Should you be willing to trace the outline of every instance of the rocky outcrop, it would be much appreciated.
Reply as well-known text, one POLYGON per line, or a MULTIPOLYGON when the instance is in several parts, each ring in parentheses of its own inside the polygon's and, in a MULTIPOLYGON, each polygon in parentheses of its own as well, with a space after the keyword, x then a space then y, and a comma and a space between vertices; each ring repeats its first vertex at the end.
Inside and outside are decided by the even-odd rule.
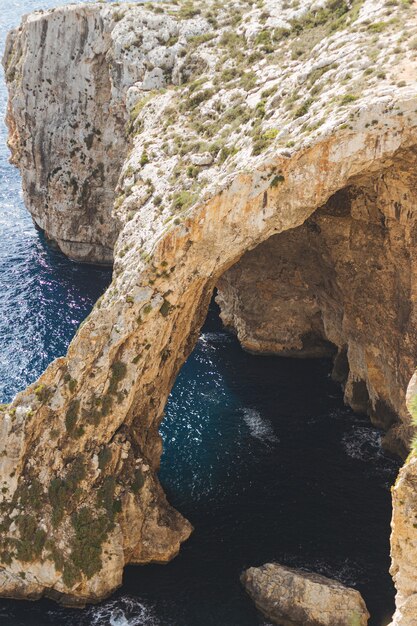
POLYGON ((77 10, 65 9, 47 14, 36 13, 25 18, 20 28, 10 33, 7 41, 4 62, 6 77, 10 86, 10 96, 7 120, 10 129, 9 143, 12 153, 12 162, 19 166, 22 176, 24 198, 36 224, 71 258, 88 262, 111 263, 113 246, 117 236, 117 225, 111 214, 119 171, 126 153, 126 112, 112 84, 116 66, 106 61, 111 45, 111 34, 101 14, 88 7, 81 7, 77 10), (57 41, 61 41, 63 32, 67 33, 64 45, 57 54, 57 41))
MULTIPOLYGON (((104 597, 120 584, 124 564, 162 562, 173 557, 192 528, 168 503, 157 479, 161 445, 158 429, 169 392, 180 367, 193 348, 215 284, 245 253, 275 235, 298 228, 334 196, 355 188, 371 198, 353 206, 370 214, 365 224, 375 225, 379 215, 372 198, 384 198, 395 206, 378 210, 393 220, 389 227, 393 238, 412 231, 414 165, 409 160, 417 147, 416 65, 412 29, 416 27, 414 8, 403 2, 394 12, 380 0, 334 0, 321 6, 305 0, 297 8, 271 1, 260 6, 237 2, 223 7, 210 3, 140 6, 95 4, 69 7, 30 16, 9 40, 5 63, 11 97, 8 116, 14 160, 22 168, 28 206, 41 226, 65 250, 64 240, 82 244, 83 253, 70 252, 74 257, 103 262, 109 257, 96 244, 109 248, 117 230, 113 282, 71 342, 67 355, 51 364, 39 380, 1 409, 0 472, 0 594, 15 597, 38 597, 43 594, 67 603, 83 603, 104 597), (111 194, 94 196, 98 202, 77 204, 69 187, 45 184, 59 162, 73 156, 61 147, 71 136, 49 144, 47 161, 31 141, 44 145, 51 129, 50 116, 61 110, 60 125, 76 109, 81 125, 73 137, 81 151, 100 79, 105 86, 103 100, 121 112, 95 116, 102 138, 109 127, 119 145, 115 119, 127 121, 125 144, 111 158, 115 178, 121 165, 112 215, 99 229, 99 216, 108 215, 111 194), (94 61, 100 56, 99 81, 85 100, 68 79, 56 86, 60 73, 50 69, 53 97, 42 96, 42 109, 31 109, 30 85, 39 81, 42 69, 35 55, 50 52, 47 35, 66 20, 58 35, 62 59, 78 53, 76 84, 92 77, 94 61), (41 205, 49 193, 55 198, 44 213, 41 205), (83 45, 75 24, 83 30, 83 45), (28 180, 33 180, 34 201, 28 180), (29 55, 29 45, 38 47, 29 55)), ((92 141, 87 169, 73 166, 80 183, 101 163, 110 166, 99 141, 92 141)), ((384 392, 369 368, 378 355, 371 353, 369 362, 360 369, 395 410, 402 391, 384 392)), ((395 303, 388 302, 386 316, 377 318, 390 333, 395 303)), ((365 245, 361 230, 351 229, 350 247, 365 245)), ((354 343, 359 327, 354 319, 351 336, 343 327, 343 341, 354 343)), ((392 256, 403 250, 400 242, 384 247, 392 256)), ((394 368, 376 363, 388 382, 394 368)), ((383 241, 379 227, 375 227, 374 247, 383 241)), ((379 297, 392 297, 391 282, 379 297)), ((401 342, 391 358, 401 360, 401 342)), ((316 215, 323 226, 332 216, 316 215)), ((413 289, 404 275, 399 284, 413 289)), ((404 315, 404 331, 409 333, 408 316, 404 315)), ((347 233, 341 228, 341 252, 347 233)), ((310 309, 304 309, 304 320, 310 319, 310 309)), ((335 336, 341 325, 332 321, 335 336)))
POLYGON ((367 626, 369 615, 364 601, 359 592, 336 581, 320 575, 286 567, 276 563, 270 563, 256 568, 250 568, 242 574, 241 581, 248 593, 262 613, 276 624, 288 626, 367 626))

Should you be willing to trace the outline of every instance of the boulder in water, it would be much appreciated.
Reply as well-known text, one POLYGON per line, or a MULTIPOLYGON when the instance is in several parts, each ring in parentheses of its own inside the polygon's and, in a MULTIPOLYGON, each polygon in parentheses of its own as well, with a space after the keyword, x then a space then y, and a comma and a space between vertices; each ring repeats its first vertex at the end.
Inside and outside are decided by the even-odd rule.
POLYGON ((276 563, 271 563, 255 568, 250 568, 242 574, 241 580, 246 590, 260 611, 272 621, 283 626, 367 626, 369 615, 365 603, 359 592, 336 581, 320 575, 286 567, 276 563))

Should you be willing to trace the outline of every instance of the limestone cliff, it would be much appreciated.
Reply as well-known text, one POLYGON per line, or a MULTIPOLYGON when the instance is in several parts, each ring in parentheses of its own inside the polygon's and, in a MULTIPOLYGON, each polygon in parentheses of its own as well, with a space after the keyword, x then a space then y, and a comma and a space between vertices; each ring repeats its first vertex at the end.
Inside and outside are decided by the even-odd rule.
MULTIPOLYGON (((1 410, 1 547, 0 594, 36 598, 43 594, 71 604, 100 599, 118 587, 124 565, 172 559, 192 528, 166 501, 157 477, 161 446, 158 428, 176 374, 194 345, 213 290, 222 275, 249 250, 283 231, 305 232, 313 223, 323 231, 310 253, 320 264, 342 263, 336 252, 319 255, 319 246, 334 246, 332 224, 338 229, 340 256, 349 248, 349 264, 357 262, 369 234, 373 253, 357 274, 358 284, 335 306, 337 280, 346 285, 352 269, 337 266, 328 290, 326 337, 352 351, 363 335, 352 298, 362 293, 367 267, 388 281, 377 300, 393 297, 394 283, 388 265, 400 253, 412 255, 414 198, 413 173, 417 136, 417 110, 414 5, 404 2, 394 8, 379 0, 334 0, 321 4, 305 0, 291 7, 287 2, 262 0, 254 6, 243 2, 137 6, 96 4, 69 7, 32 15, 10 36, 4 61, 10 92, 8 120, 14 161, 22 170, 26 201, 37 223, 72 257, 107 262, 116 235, 113 282, 73 340, 66 356, 53 362, 40 379, 1 410), (357 189, 350 216, 337 215, 338 208, 328 199, 344 197, 357 189), (69 66, 55 68, 50 34, 59 34, 60 56, 69 66), (382 242, 388 259, 374 259, 382 242), (95 181, 90 176, 97 168, 104 173, 95 181), (346 326, 335 319, 346 311, 346 326), (115 192, 117 196, 110 219, 109 209, 115 192)), ((398 299, 405 302, 401 341, 378 345, 394 350, 388 364, 379 362, 374 342, 368 342, 360 376, 370 383, 370 401, 383 400, 408 424, 399 388, 412 360, 412 280, 402 275, 398 299), (395 365, 405 344, 405 367, 395 365), (391 387, 382 393, 384 375, 391 387), (390 377, 398 375, 397 389, 390 377)), ((385 316, 379 308, 371 325, 382 335, 398 323, 394 303, 388 302, 385 316)), ((324 307, 325 285, 320 292, 320 302, 303 305, 300 327, 324 307)))
MULTIPOLYGON (((393 577, 397 591, 396 598, 396 609, 393 619, 392 626, 417 626, 417 580, 416 576, 417 554, 416 550, 417 542, 417 442, 414 441, 411 454, 400 472, 395 485, 392 489, 393 505, 391 544, 391 555, 392 563, 390 572, 393 577)), ((407 402, 414 424, 417 425, 417 373, 414 373, 407 390, 407 402)))

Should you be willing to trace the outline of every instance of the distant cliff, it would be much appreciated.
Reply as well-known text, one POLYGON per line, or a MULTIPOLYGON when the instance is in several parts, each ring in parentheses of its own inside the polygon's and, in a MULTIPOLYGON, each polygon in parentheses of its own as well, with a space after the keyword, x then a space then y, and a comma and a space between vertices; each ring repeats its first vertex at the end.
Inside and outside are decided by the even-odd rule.
MULTIPOLYGON (((124 564, 169 561, 192 530, 190 524, 168 505, 157 477, 161 448, 158 430, 167 397, 181 365, 193 348, 215 284, 219 286, 224 319, 235 328, 244 345, 253 350, 283 352, 336 349, 335 373, 346 386, 346 399, 389 429, 390 446, 405 452, 413 430, 405 404, 405 389, 416 362, 415 272, 417 115, 417 23, 414 4, 367 0, 286 3, 275 1, 217 3, 72 6, 31 15, 9 36, 4 61, 10 94, 8 117, 13 161, 21 169, 26 203, 37 224, 73 259, 114 264, 113 283, 75 336, 66 356, 53 362, 40 379, 1 410, 0 490, 1 508, 0 594, 16 597, 39 597, 42 593, 66 603, 83 603, 103 598, 120 584, 124 564)), ((412 626, 417 583, 404 584, 398 552, 394 571, 400 602, 393 624, 412 626)), ((417 540, 417 531, 410 522, 404 527, 394 526, 393 545, 417 540)), ((416 470, 412 462, 402 470, 412 481, 416 470)))

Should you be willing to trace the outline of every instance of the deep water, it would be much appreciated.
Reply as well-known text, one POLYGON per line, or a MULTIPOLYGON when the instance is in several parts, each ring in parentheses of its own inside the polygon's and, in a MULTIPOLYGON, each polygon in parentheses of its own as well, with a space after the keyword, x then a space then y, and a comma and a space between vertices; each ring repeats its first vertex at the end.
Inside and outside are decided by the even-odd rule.
MULTIPOLYGON (((393 608, 394 590, 388 573, 389 557, 390 488, 399 465, 381 451, 379 431, 344 406, 340 389, 329 377, 331 364, 325 360, 297 360, 252 356, 242 351, 235 338, 222 330, 214 304, 197 345, 180 374, 170 398, 162 428, 165 446, 160 477, 172 503, 195 525, 195 531, 177 559, 165 566, 127 567, 123 586, 110 600, 82 611, 65 610, 48 601, 33 603, 0 600, 0 626, 253 626, 266 624, 239 585, 239 575, 244 568, 271 560, 320 572, 360 589, 373 616, 371 626, 386 625, 393 608)), ((49 362, 64 353, 76 329, 110 280, 110 271, 74 264, 47 246, 22 205, 19 174, 7 162, 6 136, 4 127, 0 127, 0 402, 8 401, 19 390, 35 379, 49 362)), ((6 30, 19 22, 21 14, 56 4, 39 0, 2 1, 0 16, 0 41, 3 48, 6 30)), ((3 82, 0 86, 0 116, 4 116, 6 96, 3 82)))

